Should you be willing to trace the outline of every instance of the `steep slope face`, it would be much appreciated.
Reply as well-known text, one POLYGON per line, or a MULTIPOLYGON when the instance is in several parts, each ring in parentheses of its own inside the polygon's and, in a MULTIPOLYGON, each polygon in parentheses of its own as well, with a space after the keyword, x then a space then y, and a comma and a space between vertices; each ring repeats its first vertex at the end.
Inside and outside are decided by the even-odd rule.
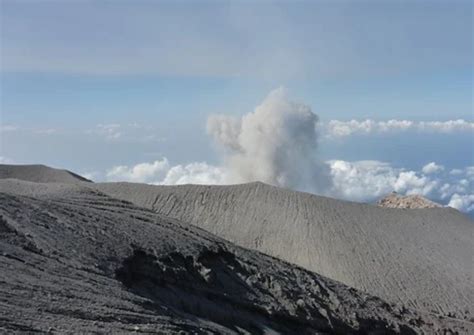
POLYGON ((277 188, 260 183, 230 186, 156 186, 118 183, 96 185, 100 190, 115 197, 126 199, 155 211, 195 225, 242 246, 255 249, 302 266, 349 285, 391 301, 407 303, 411 307, 448 314, 453 313, 458 317, 468 319, 472 317, 472 303, 474 296, 472 281, 472 260, 474 256, 473 232, 474 226, 472 221, 454 209, 444 208, 420 209, 392 209, 341 201, 277 188))
POLYGON ((376 204, 381 207, 392 208, 406 208, 410 209, 419 208, 436 208, 443 207, 437 203, 423 197, 419 195, 412 195, 404 196, 400 195, 393 191, 392 193, 379 200, 376 204))
POLYGON ((12 165, 0 164, 0 179, 15 179, 36 182, 51 183, 49 182, 64 183, 71 183, 90 182, 90 180, 66 170, 55 169, 42 165, 12 165))
POLYGON ((141 332, 163 334, 193 333, 200 334, 265 334, 274 333, 295 334, 402 334, 459 332, 467 334, 474 330, 472 323, 415 311, 391 304, 300 268, 262 254, 237 247, 206 232, 87 188, 73 185, 41 187, 37 193, 37 184, 23 182, 21 187, 9 180, 0 182, 4 194, 0 193, 0 330, 7 332, 100 333, 141 332))

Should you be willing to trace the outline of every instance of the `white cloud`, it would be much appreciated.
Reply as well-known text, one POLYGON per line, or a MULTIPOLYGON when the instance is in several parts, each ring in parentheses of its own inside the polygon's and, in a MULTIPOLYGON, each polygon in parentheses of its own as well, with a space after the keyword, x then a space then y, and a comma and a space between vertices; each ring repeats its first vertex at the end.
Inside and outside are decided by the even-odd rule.
POLYGON ((470 212, 474 211, 474 194, 468 194, 460 195, 456 193, 454 194, 453 194, 448 204, 448 206, 449 206, 464 212, 470 212))
POLYGON ((335 120, 331 120, 328 125, 328 130, 329 134, 336 137, 340 137, 352 135, 354 133, 359 132, 363 132, 367 133, 372 127, 372 120, 367 120, 363 122, 359 122, 355 120, 353 120, 346 122, 335 120))
POLYGON ((463 173, 463 170, 461 169, 452 169, 449 173, 452 175, 459 175, 463 173))
POLYGON ((444 200, 449 198, 454 194, 456 193, 461 194, 467 194, 471 191, 469 190, 470 186, 470 182, 466 179, 459 179, 461 180, 457 180, 449 182, 445 182, 439 189, 440 198, 444 200))
POLYGON ((377 161, 362 161, 350 162, 339 160, 329 161, 334 184, 333 193, 334 196, 355 201, 372 201, 393 191, 404 194, 421 194, 426 196, 431 194, 439 182, 414 171, 406 171, 402 169, 393 167, 386 163, 377 161))
POLYGON ((413 121, 405 120, 376 121, 369 119, 361 121, 354 120, 346 121, 332 120, 327 124, 327 128, 326 130, 330 136, 339 137, 349 136, 355 134, 367 134, 377 132, 399 131, 403 131, 409 129, 413 126, 413 121))
MULTIPOLYGON (((222 168, 210 165, 206 163, 200 162, 191 163, 186 165, 180 165, 170 166, 169 161, 165 158, 149 163, 141 163, 130 166, 122 165, 116 166, 105 172, 105 179, 108 181, 120 181, 139 182, 152 184, 176 185, 181 184, 225 184, 225 173, 222 168)), ((97 178, 98 174, 94 172, 94 175, 91 174, 88 176, 97 178)))
POLYGON ((226 179, 224 171, 219 167, 209 165, 206 163, 192 163, 185 165, 178 165, 173 167, 168 170, 164 179, 157 184, 173 185, 186 184, 224 184, 226 179))
MULTIPOLYGON (((366 201, 370 202, 393 191, 403 194, 419 194, 443 203, 445 199, 450 199, 455 194, 459 194, 452 199, 452 203, 465 210, 473 210, 468 206, 459 206, 460 201, 458 196, 464 199, 470 199, 474 185, 474 179, 469 179, 470 167, 460 170, 460 173, 455 175, 445 172, 441 169, 437 169, 437 174, 431 173, 431 168, 429 172, 406 170, 402 168, 393 167, 386 163, 377 161, 362 161, 350 162, 339 160, 329 161, 331 168, 331 174, 333 178, 333 196, 349 200, 358 201, 366 201)), ((433 163, 438 167, 437 163, 433 163)))
POLYGON ((441 121, 419 122, 418 129, 426 131, 438 132, 447 133, 451 133, 455 131, 470 131, 470 132, 474 131, 474 122, 470 122, 460 119, 457 120, 441 121))
POLYGON ((358 201, 365 201, 370 197, 376 198, 386 194, 393 190, 393 185, 397 179, 396 172, 386 163, 375 161, 369 161, 349 162, 341 160, 334 160, 329 162, 334 186, 333 192, 335 196, 349 200, 358 201))
POLYGON ((469 166, 465 168, 465 172, 466 176, 470 178, 471 180, 474 179, 474 166, 469 166))
POLYGON ((345 121, 331 120, 325 125, 324 130, 327 137, 344 137, 352 135, 364 135, 376 133, 401 132, 408 131, 442 133, 465 132, 474 132, 474 122, 470 122, 463 119, 443 121, 434 121, 430 122, 422 121, 418 122, 409 120, 399 120, 377 121, 369 119, 360 121, 356 120, 345 121))
POLYGON ((403 171, 398 173, 398 177, 394 185, 394 190, 399 193, 408 194, 420 194, 425 196, 429 196, 432 192, 438 185, 438 180, 432 180, 428 177, 420 174, 414 171, 403 171))
POLYGON ((431 162, 427 164, 422 168, 422 172, 426 174, 431 174, 440 172, 444 170, 444 168, 442 165, 438 165, 434 162, 431 162))
POLYGON ((414 122, 409 120, 397 120, 391 119, 393 120, 386 121, 382 121, 378 122, 378 126, 379 130, 383 132, 390 131, 401 131, 409 129, 413 126, 414 122))
POLYGON ((165 157, 164 159, 155 161, 151 163, 141 163, 130 167, 124 165, 116 166, 106 172, 106 176, 107 180, 112 181, 130 181, 135 182, 154 183, 158 183, 165 177, 166 173, 169 169, 169 162, 165 157))

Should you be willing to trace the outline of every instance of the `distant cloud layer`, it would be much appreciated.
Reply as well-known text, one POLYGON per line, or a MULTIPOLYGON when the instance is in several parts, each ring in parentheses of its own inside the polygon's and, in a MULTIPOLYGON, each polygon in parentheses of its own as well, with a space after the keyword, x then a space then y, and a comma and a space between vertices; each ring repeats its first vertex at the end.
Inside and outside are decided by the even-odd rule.
MULTIPOLYGON (((132 166, 126 166, 124 165, 116 166, 106 171, 105 178, 108 181, 125 181, 154 184, 176 185, 181 184, 226 184, 225 172, 219 167, 212 166, 202 162, 192 163, 185 165, 179 165, 171 166, 166 158, 149 163, 142 163, 132 166)), ((99 177, 101 176, 93 173, 88 176, 92 177, 94 176, 99 177)))
POLYGON ((142 163, 129 167, 124 165, 116 166, 111 169, 107 171, 106 176, 109 181, 119 181, 142 182, 153 182, 160 179, 164 178, 165 174, 170 168, 168 160, 166 159, 155 161, 151 163, 142 163))
MULTIPOLYGON (((222 115, 214 115, 208 118, 207 129, 221 151, 221 162, 218 167, 201 162, 172 166, 166 158, 149 163, 142 163, 132 166, 116 166, 107 171, 102 178, 111 181, 129 181, 156 184, 229 184, 260 181, 277 186, 355 201, 371 202, 393 191, 403 194, 420 194, 463 211, 473 211, 474 167, 449 170, 435 162, 428 162, 417 171, 392 166, 387 163, 375 160, 350 162, 342 160, 321 161, 316 154, 321 128, 318 122, 318 116, 307 106, 289 99, 284 89, 280 88, 271 92, 255 110, 239 118, 222 115)), ((363 133, 404 131, 409 130, 447 132, 473 130, 473 123, 462 120, 439 122, 417 122, 405 120, 375 121, 371 120, 359 121, 331 121, 323 131, 332 136, 346 136, 363 133)), ((97 128, 114 139, 118 126, 103 126, 97 128)))
POLYGON ((378 121, 369 119, 361 121, 355 120, 346 121, 332 120, 322 127, 329 137, 344 137, 354 135, 395 132, 412 131, 423 132, 442 133, 465 132, 474 133, 474 122, 470 122, 462 119, 443 121, 422 121, 400 120, 378 121))
MULTIPOLYGON (((376 121, 371 119, 343 121, 339 120, 331 120, 327 122, 320 122, 315 114, 315 119, 310 121, 306 126, 312 122, 316 127, 314 131, 316 135, 319 133, 327 138, 337 138, 341 139, 355 135, 392 134, 394 135, 409 131, 422 133, 443 134, 461 133, 474 135, 474 123, 463 119, 440 121, 423 121, 401 120, 376 121)), ((100 137, 110 142, 142 142, 163 141, 163 138, 157 137, 156 130, 153 126, 136 123, 127 124, 109 123, 107 124, 98 124, 88 129, 81 130, 87 135, 100 137)), ((229 149, 241 150, 238 140, 244 119, 256 119, 265 113, 261 111, 257 116, 251 117, 256 111, 241 119, 222 115, 212 115, 208 120, 207 130, 219 144, 229 149)), ((23 127, 16 125, 2 125, 0 129, 0 133, 26 132, 38 135, 65 135, 78 130, 65 129, 23 127)), ((275 103, 275 97, 271 98, 272 95, 285 95, 274 90, 258 108, 271 108, 270 104, 275 103)), ((277 117, 276 113, 271 112, 273 118, 277 117)), ((311 113, 311 109, 307 106, 299 104, 307 108, 311 113)), ((287 100, 288 105, 293 103, 287 100)))
MULTIPOLYGON (((324 189, 324 194, 334 197, 359 202, 372 202, 393 191, 403 194, 419 194, 465 212, 474 212, 474 166, 458 169, 448 170, 434 162, 430 162, 417 171, 394 167, 387 163, 378 161, 358 161, 352 162, 341 160, 332 160, 323 163, 328 169, 330 177, 331 187, 324 189)), ((229 178, 230 172, 227 167, 214 166, 203 162, 171 166, 166 158, 150 163, 142 163, 132 166, 117 166, 107 171, 104 178, 109 181, 127 181, 169 185, 184 184, 228 184, 237 183, 237 181, 231 182, 229 178)), ((260 179, 238 180, 238 182, 248 182, 260 179)), ((276 180, 273 184, 285 187, 276 180)), ((305 186, 295 189, 304 190, 305 186)))
POLYGON ((431 162, 422 167, 420 171, 408 170, 394 167, 387 163, 376 161, 362 161, 350 162, 339 160, 329 161, 334 183, 334 196, 353 201, 372 201, 393 191, 403 194, 419 194, 463 211, 474 211, 474 202, 472 198, 474 186, 474 167, 467 167, 463 169, 457 169, 457 173, 453 174, 442 166, 431 162))

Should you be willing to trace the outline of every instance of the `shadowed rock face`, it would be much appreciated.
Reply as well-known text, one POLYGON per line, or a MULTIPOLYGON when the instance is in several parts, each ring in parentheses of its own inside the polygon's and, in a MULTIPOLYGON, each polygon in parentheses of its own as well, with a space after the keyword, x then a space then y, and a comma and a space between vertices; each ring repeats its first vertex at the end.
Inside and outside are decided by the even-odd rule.
POLYGON ((260 183, 226 186, 202 186, 194 185, 172 186, 157 186, 126 183, 93 184, 97 189, 114 197, 124 199, 162 214, 197 226, 244 247, 254 249, 285 260, 388 300, 406 304, 411 307, 459 317, 468 320, 472 318, 472 303, 474 296, 472 281, 472 260, 474 256, 474 222, 461 213, 451 208, 396 209, 342 201, 278 188, 260 183))
POLYGON ((184 333, 209 334, 266 334, 274 332, 289 334, 415 334, 419 332, 444 334, 448 330, 467 333, 474 331, 471 323, 416 311, 387 302, 306 270, 260 253, 243 249, 202 230, 106 195, 91 188, 75 185, 42 184, 7 181, 0 184, 0 308, 0 332, 112 333, 141 332, 164 334, 184 333))
MULTIPOLYGON (((180 310, 198 317, 205 318, 232 329, 238 327, 252 333, 261 333, 262 329, 258 325, 262 325, 281 332, 304 332, 310 329, 325 331, 344 332, 350 332, 354 329, 322 315, 316 309, 313 313, 303 310, 295 310, 294 316, 276 311, 272 314, 263 307, 253 303, 259 299, 259 293, 270 292, 274 295, 278 293, 268 283, 273 282, 272 278, 261 276, 257 279, 258 269, 240 263, 232 253, 220 247, 215 251, 206 249, 201 251, 196 258, 190 256, 186 257, 178 252, 173 252, 159 259, 142 250, 135 250, 133 255, 124 260, 123 265, 116 272, 117 278, 134 293, 151 299, 156 306, 166 303, 175 310, 180 310)), ((381 329, 386 329, 386 325, 381 325, 381 329)))

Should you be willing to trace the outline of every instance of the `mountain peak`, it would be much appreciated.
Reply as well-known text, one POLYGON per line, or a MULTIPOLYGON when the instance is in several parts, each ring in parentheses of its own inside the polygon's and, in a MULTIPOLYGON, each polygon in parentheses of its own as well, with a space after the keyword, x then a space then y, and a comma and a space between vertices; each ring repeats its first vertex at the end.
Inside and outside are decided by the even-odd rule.
POLYGON ((419 208, 436 208, 443 206, 426 198, 420 195, 409 195, 405 196, 401 195, 394 191, 388 195, 378 201, 377 205, 381 207, 392 208, 406 208, 410 209, 419 208))
POLYGON ((48 183, 68 183, 91 182, 91 181, 68 170, 57 169, 40 164, 30 165, 14 165, 0 164, 0 179, 15 179, 33 182, 48 183))

